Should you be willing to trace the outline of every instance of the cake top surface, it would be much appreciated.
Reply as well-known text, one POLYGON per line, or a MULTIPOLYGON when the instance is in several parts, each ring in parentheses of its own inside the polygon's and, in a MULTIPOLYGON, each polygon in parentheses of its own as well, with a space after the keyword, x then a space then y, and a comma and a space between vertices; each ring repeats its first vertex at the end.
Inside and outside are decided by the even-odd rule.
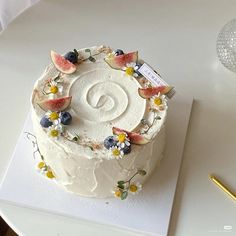
POLYGON ((118 157, 122 157, 126 152, 130 153, 130 144, 136 144, 131 152, 138 152, 139 146, 152 141, 160 130, 166 119, 167 105, 166 94, 171 91, 172 87, 166 86, 155 86, 146 78, 140 73, 139 69, 145 62, 138 58, 138 52, 125 53, 121 50, 114 51, 108 47, 98 46, 73 51, 62 56, 52 51, 51 56, 53 63, 48 66, 43 74, 35 84, 32 96, 32 102, 34 117, 40 125, 37 128, 48 134, 48 142, 54 142, 68 152, 76 151, 81 152, 88 158, 117 158, 114 154, 115 146, 123 155, 119 154, 118 157))

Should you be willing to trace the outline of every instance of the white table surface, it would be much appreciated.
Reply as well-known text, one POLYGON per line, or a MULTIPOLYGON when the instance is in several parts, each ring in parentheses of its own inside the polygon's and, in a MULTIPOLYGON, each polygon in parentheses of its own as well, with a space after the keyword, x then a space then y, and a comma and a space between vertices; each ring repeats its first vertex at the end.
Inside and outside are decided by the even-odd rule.
MULTIPOLYGON (((202 0, 175 1, 167 0, 149 1, 133 0, 102 0, 98 1, 86 0, 43 0, 16 19, 0 36, 0 58, 1 84, 0 103, 1 111, 0 122, 1 126, 0 141, 1 152, 0 161, 0 178, 2 178, 30 105, 29 100, 33 84, 40 75, 49 61, 49 52, 52 48, 59 52, 64 52, 75 47, 79 48, 97 44, 105 44, 128 51, 138 49, 143 58, 160 71, 164 79, 175 86, 178 93, 184 92, 195 97, 179 181, 174 206, 169 235, 186 236, 224 234, 223 226, 230 224, 233 228, 230 235, 236 235, 236 203, 215 187, 208 179, 208 174, 212 172, 216 173, 236 191, 235 151, 236 129, 236 75, 223 67, 218 61, 215 49, 216 38, 219 30, 226 22, 235 17, 236 1, 202 0)), ((4 218, 17 232, 27 236, 42 235, 55 235, 59 236, 78 235, 131 235, 135 234, 110 227, 99 225, 94 225, 88 222, 52 215, 1 203, 0 209, 4 218)))

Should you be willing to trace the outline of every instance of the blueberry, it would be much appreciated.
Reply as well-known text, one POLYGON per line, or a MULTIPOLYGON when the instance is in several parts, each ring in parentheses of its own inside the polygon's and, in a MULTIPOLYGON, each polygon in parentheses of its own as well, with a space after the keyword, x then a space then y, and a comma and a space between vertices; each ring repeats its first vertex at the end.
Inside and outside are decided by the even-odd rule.
POLYGON ((131 145, 128 146, 126 145, 125 144, 124 148, 120 149, 124 152, 125 155, 130 153, 131 151, 131 145))
POLYGON ((119 49, 118 48, 115 52, 116 57, 117 56, 122 55, 124 54, 123 50, 119 49))
POLYGON ((54 124, 45 116, 41 118, 43 119, 40 120, 40 125, 45 128, 47 128, 52 125, 54 124))
POLYGON ((69 125, 72 121, 72 117, 70 113, 68 112, 61 112, 60 119, 61 117, 61 123, 65 125, 69 125))
POLYGON ((114 136, 108 136, 104 141, 104 146, 108 149, 109 149, 117 144, 117 142, 114 138, 114 136))
POLYGON ((78 62, 78 53, 76 51, 72 52, 74 51, 69 51, 71 52, 65 53, 67 54, 63 57, 68 60, 72 63, 74 64, 78 62))
POLYGON ((142 65, 141 63, 137 63, 135 67, 135 71, 139 76, 143 75, 138 71, 139 69, 142 65))

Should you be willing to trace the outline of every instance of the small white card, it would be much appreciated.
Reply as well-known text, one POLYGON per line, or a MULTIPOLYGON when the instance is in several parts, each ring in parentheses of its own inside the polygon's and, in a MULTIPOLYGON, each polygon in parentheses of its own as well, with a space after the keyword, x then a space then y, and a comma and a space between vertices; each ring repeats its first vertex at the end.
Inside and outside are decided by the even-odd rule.
MULTIPOLYGON (((156 72, 149 66, 145 63, 137 70, 147 79, 155 86, 169 86, 160 76, 157 72, 156 72)), ((167 95, 168 98, 170 98, 175 94, 175 90, 173 88, 167 95)))
POLYGON ((139 70, 138 71, 147 79, 154 85, 157 86, 168 86, 168 84, 163 80, 162 79, 152 68, 145 63, 139 68, 139 70))

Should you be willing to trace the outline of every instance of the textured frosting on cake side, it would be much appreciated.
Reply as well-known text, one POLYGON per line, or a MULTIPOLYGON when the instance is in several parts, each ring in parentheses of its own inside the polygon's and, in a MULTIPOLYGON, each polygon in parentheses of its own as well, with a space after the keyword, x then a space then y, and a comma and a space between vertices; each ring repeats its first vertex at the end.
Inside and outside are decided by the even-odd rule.
POLYGON ((165 142, 165 123, 167 112, 167 107, 165 95, 161 96, 163 108, 156 113, 152 109, 152 99, 144 99, 138 94, 138 89, 147 86, 146 80, 127 75, 124 71, 111 68, 104 60, 108 56, 109 48, 93 47, 88 49, 96 61, 85 60, 88 56, 88 50, 84 49, 78 50, 81 61, 77 66, 76 71, 70 75, 59 73, 53 64, 49 65, 41 77, 35 84, 32 96, 32 115, 33 125, 39 148, 44 157, 44 161, 52 170, 56 180, 59 184, 64 186, 69 191, 87 197, 94 197, 101 198, 113 196, 112 192, 117 184, 117 181, 129 179, 138 170, 145 170, 148 174, 144 176, 137 175, 135 180, 142 183, 150 176, 157 164, 161 160, 165 142), (53 98, 72 96, 71 106, 66 110, 72 115, 72 123, 66 127, 66 131, 63 131, 64 136, 56 138, 49 137, 47 129, 43 128, 40 124, 41 118, 45 115, 45 111, 38 105, 41 100, 53 98), (112 135, 112 127, 117 127, 130 132, 137 132, 150 142, 143 145, 132 144, 130 153, 120 158, 115 158, 111 151, 104 147, 103 143, 105 138, 112 135), (45 94, 45 82, 60 75, 63 85, 63 89, 60 94, 45 94), (75 134, 79 136, 78 142, 72 141, 75 134))

